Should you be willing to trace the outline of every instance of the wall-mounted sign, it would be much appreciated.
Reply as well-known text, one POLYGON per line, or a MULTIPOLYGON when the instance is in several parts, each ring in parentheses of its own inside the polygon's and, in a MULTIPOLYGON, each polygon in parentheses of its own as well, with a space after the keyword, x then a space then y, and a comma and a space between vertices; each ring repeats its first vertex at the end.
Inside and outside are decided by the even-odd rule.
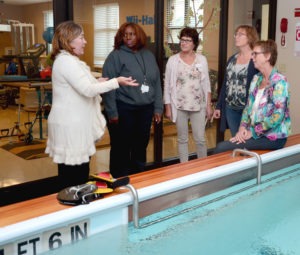
MULTIPOLYGON (((299 19, 298 19, 295 26, 296 26, 295 34, 294 49, 294 55, 298 57, 300 57, 300 24, 299 19)), ((297 19, 298 18, 300 17, 300 8, 295 8, 294 11, 294 15, 297 19)))
POLYGON ((298 57, 300 57, 300 22, 297 22, 296 25, 295 36, 294 51, 294 55, 298 57))
POLYGON ((154 18, 153 16, 143 15, 141 17, 139 16, 126 16, 126 20, 127 22, 131 22, 142 25, 153 25, 154 23, 154 18))

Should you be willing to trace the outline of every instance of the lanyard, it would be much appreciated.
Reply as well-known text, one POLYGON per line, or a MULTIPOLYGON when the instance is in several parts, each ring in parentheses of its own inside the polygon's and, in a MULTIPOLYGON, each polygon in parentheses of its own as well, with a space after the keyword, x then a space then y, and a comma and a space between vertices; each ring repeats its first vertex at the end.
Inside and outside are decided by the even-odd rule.
POLYGON ((136 60, 140 68, 141 69, 144 76, 145 81, 146 79, 146 69, 144 59, 142 54, 140 54, 142 60, 142 64, 140 63, 135 53, 134 55, 136 60))
POLYGON ((144 81, 142 85, 141 83, 141 90, 142 94, 150 92, 149 91, 149 85, 146 78, 146 69, 144 59, 142 53, 141 55, 142 61, 142 65, 139 61, 137 57, 137 55, 134 55, 138 64, 140 67, 144 76, 144 81))

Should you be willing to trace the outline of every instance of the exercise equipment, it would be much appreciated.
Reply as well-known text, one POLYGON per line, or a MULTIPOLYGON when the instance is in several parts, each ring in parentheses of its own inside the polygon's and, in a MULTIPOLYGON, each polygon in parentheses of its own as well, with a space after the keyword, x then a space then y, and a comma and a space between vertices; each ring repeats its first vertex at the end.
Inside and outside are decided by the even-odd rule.
POLYGON ((31 144, 33 140, 33 134, 32 136, 33 128, 37 120, 39 120, 40 134, 40 139, 43 139, 43 135, 42 120, 43 118, 47 119, 51 109, 52 99, 52 91, 48 89, 47 91, 47 86, 49 86, 52 84, 48 83, 31 83, 30 86, 31 88, 35 88, 37 93, 38 101, 38 108, 36 112, 34 120, 32 122, 28 122, 27 125, 28 132, 25 134, 24 139, 25 144, 31 144))
POLYGON ((39 78, 40 76, 40 72, 39 61, 40 63, 39 57, 44 53, 46 49, 45 45, 40 43, 36 43, 29 48, 25 51, 19 54, 17 57, 19 60, 20 67, 20 71, 21 75, 25 75, 29 78, 39 78))

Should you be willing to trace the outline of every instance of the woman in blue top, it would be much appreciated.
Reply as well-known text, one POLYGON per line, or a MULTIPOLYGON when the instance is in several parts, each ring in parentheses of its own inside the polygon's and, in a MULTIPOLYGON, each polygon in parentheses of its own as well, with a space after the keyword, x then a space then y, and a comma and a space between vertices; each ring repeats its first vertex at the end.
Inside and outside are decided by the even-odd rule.
POLYGON ((103 68, 103 77, 111 78, 126 74, 137 80, 139 86, 133 89, 126 89, 120 88, 103 94, 105 111, 108 119, 108 127, 110 135, 111 148, 110 155, 110 171, 113 177, 121 177, 133 173, 143 171, 146 163, 146 152, 150 136, 150 132, 153 116, 156 123, 160 123, 163 110, 162 91, 159 69, 155 57, 149 50, 145 48, 147 38, 145 33, 139 25, 134 23, 124 23, 117 32, 115 37, 114 50, 110 53, 105 62, 103 68))
POLYGON ((246 104, 250 82, 257 71, 254 66, 251 57, 251 55, 254 43, 258 40, 258 35, 254 27, 246 25, 242 25, 236 28, 234 36, 235 40, 235 46, 238 48, 239 52, 230 57, 227 63, 225 76, 219 97, 213 117, 217 119, 221 118, 220 125, 220 131, 223 132, 229 127, 232 136, 234 136, 238 130, 241 118, 242 112, 246 104))
POLYGON ((285 76, 279 73, 275 67, 277 56, 277 44, 272 40, 256 42, 252 53, 252 58, 255 66, 260 72, 254 77, 250 85, 248 102, 243 112, 239 130, 236 135, 229 140, 218 144, 214 152, 217 153, 238 148, 253 150, 267 149, 271 150, 280 149, 285 145, 287 138, 291 133, 291 123, 289 111, 290 96, 289 85, 285 76))

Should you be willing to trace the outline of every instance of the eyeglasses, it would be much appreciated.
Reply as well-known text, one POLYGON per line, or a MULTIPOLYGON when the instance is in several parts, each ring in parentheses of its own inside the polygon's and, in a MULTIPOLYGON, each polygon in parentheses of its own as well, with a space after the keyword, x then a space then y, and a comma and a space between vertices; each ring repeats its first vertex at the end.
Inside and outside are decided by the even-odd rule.
POLYGON ((266 53, 264 52, 257 52, 253 51, 251 54, 252 57, 257 57, 257 55, 266 53))
POLYGON ((128 32, 130 33, 125 33, 124 36, 124 38, 128 38, 131 37, 136 36, 136 34, 132 32, 128 32))
POLYGON ((194 40, 191 39, 180 39, 180 43, 190 43, 194 40))
POLYGON ((244 33, 238 32, 234 34, 234 38, 244 36, 246 36, 246 34, 244 33))

